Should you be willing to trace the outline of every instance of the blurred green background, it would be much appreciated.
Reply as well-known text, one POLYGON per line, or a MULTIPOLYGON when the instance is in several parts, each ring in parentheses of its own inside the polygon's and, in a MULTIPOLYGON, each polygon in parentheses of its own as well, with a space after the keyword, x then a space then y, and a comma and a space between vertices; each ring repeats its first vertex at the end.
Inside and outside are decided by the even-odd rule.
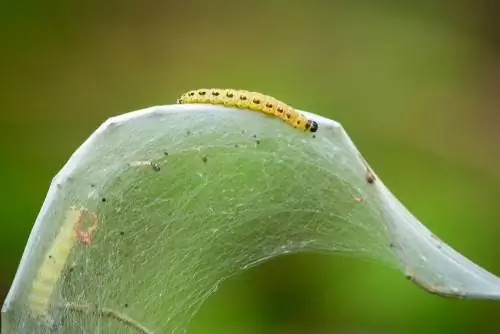
MULTIPOLYGON (((140 1, 103 2, 90 0, 66 2, 0 1, 0 110, 1 244, 0 301, 8 291, 29 234, 51 180, 73 152, 107 117, 153 105, 174 103, 178 95, 189 89, 204 87, 229 87, 260 91, 280 98, 293 106, 330 117, 342 123, 360 150, 388 187, 429 228, 458 251, 492 272, 500 275, 499 215, 500 159, 500 30, 498 5, 493 1, 442 1, 426 2, 370 1, 140 1)), ((391 269, 359 259, 323 255, 305 254, 277 258, 226 281, 215 295, 205 303, 190 326, 191 333, 440 333, 499 332, 500 302, 447 300, 425 293, 391 269)))

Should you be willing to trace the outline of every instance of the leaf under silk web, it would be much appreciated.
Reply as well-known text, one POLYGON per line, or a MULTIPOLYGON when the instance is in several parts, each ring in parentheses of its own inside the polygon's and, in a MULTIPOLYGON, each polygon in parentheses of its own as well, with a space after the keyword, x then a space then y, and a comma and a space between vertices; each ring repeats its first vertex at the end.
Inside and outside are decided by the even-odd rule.
POLYGON ((221 281, 263 261, 282 254, 302 252, 344 253, 376 260, 399 269, 410 279, 430 292, 462 298, 481 298, 498 299, 500 295, 500 279, 463 257, 434 236, 393 196, 367 164, 339 123, 310 113, 305 113, 319 122, 320 128, 316 134, 300 132, 276 118, 249 111, 206 105, 175 105, 153 107, 111 118, 101 125, 74 154, 54 179, 32 231, 12 287, 2 309, 2 333, 66 333, 76 331, 110 333, 184 333, 190 320, 205 299, 216 290, 221 281), (40 275, 43 260, 63 261, 61 246, 53 245, 71 207, 92 213, 79 221, 87 232, 92 232, 90 245, 78 241, 68 251, 69 258, 58 264, 62 272, 52 272, 45 267, 44 275, 40 275), (46 306, 47 317, 41 320, 34 312, 46 306), (46 302, 33 307, 33 295, 46 302), (40 278, 44 281, 38 291, 32 287, 40 278), (376 182, 366 182, 371 172, 376 182), (47 286, 54 287, 49 294, 47 286))

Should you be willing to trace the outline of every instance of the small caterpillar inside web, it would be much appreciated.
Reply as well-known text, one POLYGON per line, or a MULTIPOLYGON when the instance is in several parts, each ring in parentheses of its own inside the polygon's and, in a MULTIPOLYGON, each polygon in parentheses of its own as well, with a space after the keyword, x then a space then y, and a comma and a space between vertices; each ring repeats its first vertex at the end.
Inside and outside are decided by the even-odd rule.
POLYGON ((43 261, 38 270, 29 295, 29 307, 34 317, 41 320, 46 324, 50 326, 53 322, 48 313, 50 304, 54 291, 56 285, 60 279, 63 270, 66 264, 70 254, 77 240, 84 245, 89 245, 92 240, 91 236, 93 231, 96 227, 97 221, 97 217, 93 215, 92 225, 86 230, 82 228, 83 219, 87 210, 73 206, 66 212, 64 221, 57 235, 53 241, 50 247, 44 256, 43 261))

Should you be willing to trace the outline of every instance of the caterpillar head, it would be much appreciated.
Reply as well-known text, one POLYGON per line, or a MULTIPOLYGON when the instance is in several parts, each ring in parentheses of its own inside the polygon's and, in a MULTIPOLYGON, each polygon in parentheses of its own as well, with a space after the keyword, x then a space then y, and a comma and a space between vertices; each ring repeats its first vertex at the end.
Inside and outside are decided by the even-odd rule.
POLYGON ((315 132, 317 131, 319 127, 317 122, 316 121, 308 120, 307 124, 306 125, 306 130, 309 130, 311 132, 315 132))

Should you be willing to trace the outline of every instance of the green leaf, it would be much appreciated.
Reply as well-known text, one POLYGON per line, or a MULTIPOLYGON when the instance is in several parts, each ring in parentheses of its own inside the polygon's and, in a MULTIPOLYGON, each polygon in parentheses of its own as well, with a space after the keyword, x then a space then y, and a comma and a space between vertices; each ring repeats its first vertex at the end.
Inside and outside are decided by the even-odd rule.
POLYGON ((207 105, 173 105, 148 108, 112 118, 102 124, 74 154, 53 180, 28 242, 12 287, 2 309, 2 333, 66 333, 76 331, 111 333, 183 333, 199 307, 225 279, 275 256, 301 252, 343 253, 382 262, 405 273, 408 278, 430 292, 450 297, 496 299, 500 298, 500 279, 469 261, 434 236, 395 198, 364 160, 341 125, 336 122, 311 113, 303 113, 319 122, 319 130, 315 134, 297 130, 277 118, 250 111, 207 105), (79 233, 70 233, 74 227, 79 233))

